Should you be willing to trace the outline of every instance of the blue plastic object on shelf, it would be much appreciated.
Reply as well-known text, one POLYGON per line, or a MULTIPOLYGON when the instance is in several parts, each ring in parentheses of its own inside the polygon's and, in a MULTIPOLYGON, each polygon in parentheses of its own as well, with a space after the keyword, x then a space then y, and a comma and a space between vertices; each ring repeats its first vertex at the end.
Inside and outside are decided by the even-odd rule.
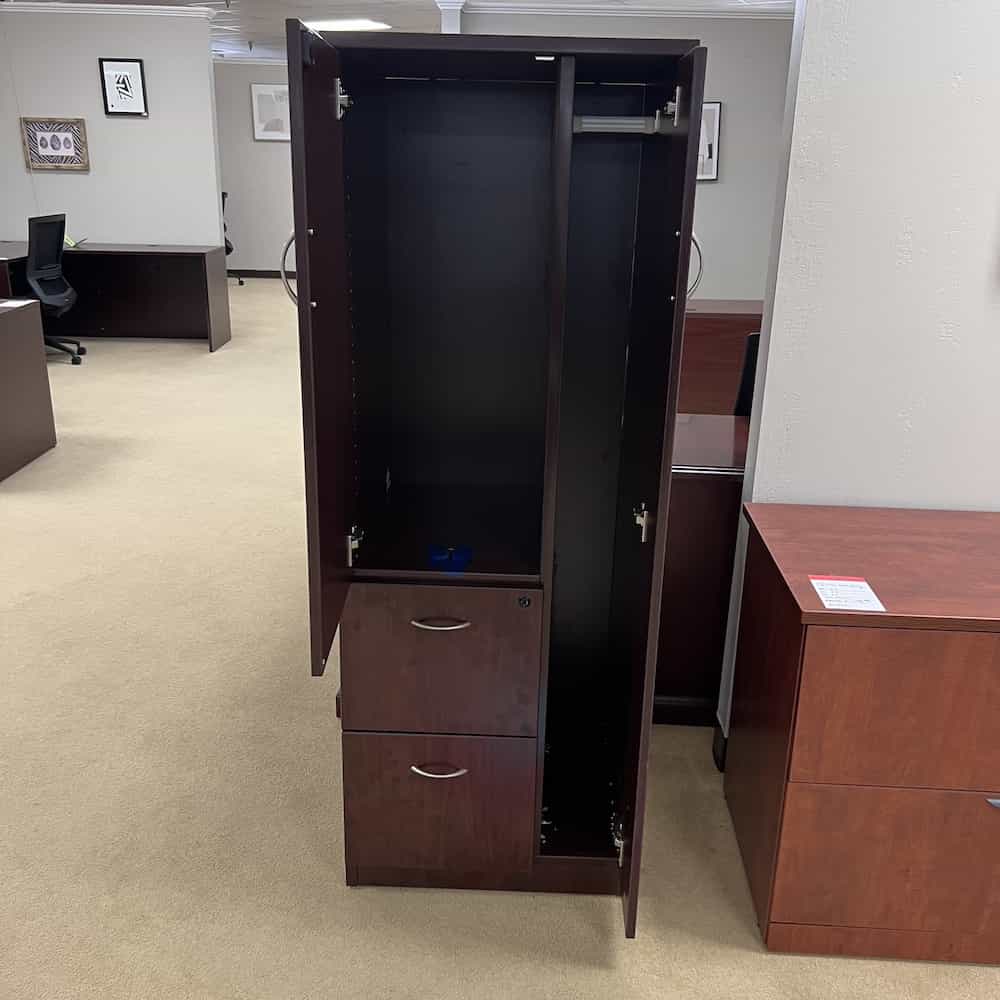
POLYGON ((446 547, 448 546, 431 545, 430 550, 430 568, 437 571, 458 573, 466 570, 471 560, 472 552, 470 546, 446 547))

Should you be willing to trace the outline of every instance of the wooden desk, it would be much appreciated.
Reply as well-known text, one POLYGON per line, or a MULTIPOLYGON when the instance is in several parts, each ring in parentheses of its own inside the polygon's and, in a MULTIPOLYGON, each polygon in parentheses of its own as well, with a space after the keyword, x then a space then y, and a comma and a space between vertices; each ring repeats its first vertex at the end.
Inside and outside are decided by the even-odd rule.
POLYGON ((725 782, 726 793, 764 940, 772 951, 1000 963, 1000 738, 1000 514, 751 504, 746 508, 750 531, 725 782), (809 574, 866 578, 886 611, 825 610, 809 580, 809 574))
MULTIPOLYGON (((58 333, 70 337, 113 337, 205 339, 213 352, 231 339, 225 252, 223 246, 190 246, 86 243, 63 254, 64 274, 79 296, 73 308, 58 320, 58 333)), ((24 274, 27 249, 26 242, 0 242, 0 295, 30 295, 24 274)))
POLYGON ((691 299, 687 306, 680 377, 678 410, 689 413, 729 414, 733 412, 741 375, 747 334, 760 331, 763 303, 756 300, 721 300, 691 299))
POLYGON ((678 413, 675 429, 669 523, 653 720, 659 723, 711 725, 715 722, 747 444, 748 420, 731 416, 678 413))
POLYGON ((15 301, 0 299, 0 480, 5 479, 57 444, 38 301, 15 301))

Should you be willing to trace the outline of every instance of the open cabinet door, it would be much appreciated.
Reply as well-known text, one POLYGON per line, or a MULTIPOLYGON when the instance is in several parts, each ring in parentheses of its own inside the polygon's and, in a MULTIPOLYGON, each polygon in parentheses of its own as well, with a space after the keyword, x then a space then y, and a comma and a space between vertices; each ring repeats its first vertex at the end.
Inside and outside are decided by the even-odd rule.
MULTIPOLYGON (((706 49, 697 47, 682 58, 679 69, 680 117, 676 131, 666 139, 646 138, 640 168, 629 341, 622 432, 610 631, 612 657, 630 676, 628 703, 622 709, 625 731, 625 764, 616 813, 626 937, 635 936, 646 789, 647 760, 652 713, 665 556, 673 437, 690 252, 706 49)), ((673 88, 647 88, 647 116, 674 98, 673 88)))
POLYGON ((353 444, 351 334, 341 111, 339 99, 339 64, 337 51, 298 21, 287 22, 291 142, 304 444, 312 674, 322 676, 348 591, 347 575, 355 493, 353 444))

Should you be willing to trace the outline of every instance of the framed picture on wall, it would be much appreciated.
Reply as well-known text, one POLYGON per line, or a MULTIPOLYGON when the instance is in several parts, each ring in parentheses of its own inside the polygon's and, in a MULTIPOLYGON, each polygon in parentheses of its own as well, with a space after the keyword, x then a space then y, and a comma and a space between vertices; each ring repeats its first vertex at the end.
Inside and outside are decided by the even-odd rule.
POLYGON ((43 170, 88 171, 90 166, 85 121, 81 118, 20 117, 22 143, 26 165, 29 171, 43 170))
POLYGON ((254 139, 264 141, 290 141, 290 121, 288 88, 287 84, 251 84, 251 97, 254 139))
POLYGON ((705 102, 703 106, 698 162, 697 180, 717 180, 719 175, 720 144, 721 132, 721 102, 705 102))
POLYGON ((105 114, 110 117, 148 117, 147 96, 143 62, 141 59, 120 59, 100 58, 99 65, 105 114))

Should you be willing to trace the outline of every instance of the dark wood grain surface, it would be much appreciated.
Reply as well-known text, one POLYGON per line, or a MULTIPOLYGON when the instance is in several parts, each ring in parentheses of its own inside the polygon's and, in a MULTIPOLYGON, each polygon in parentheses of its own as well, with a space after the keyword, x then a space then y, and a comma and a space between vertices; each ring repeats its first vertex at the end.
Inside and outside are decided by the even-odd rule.
POLYGON ((542 607, 542 591, 490 588, 352 584, 341 623, 341 674, 344 729, 436 733, 533 736, 537 727, 542 607), (438 632, 415 626, 413 621, 430 626, 470 625, 438 632))
POLYGON ((296 246, 299 339, 304 451, 309 597, 311 670, 314 675, 322 675, 348 592, 349 539, 356 512, 352 348, 342 125, 335 117, 334 87, 341 71, 336 51, 299 23, 287 22, 293 194, 296 246))
POLYGON ((1000 808, 991 806, 983 793, 791 783, 788 789, 771 917, 776 922, 936 932, 946 931, 986 935, 1000 941, 1000 808))
POLYGON ((0 480, 4 479, 56 445, 56 436, 40 314, 38 302, 16 304, 0 299, 0 480))
MULTIPOLYGON (((212 352, 231 340, 231 330, 224 248, 87 244, 82 248, 66 250, 63 257, 63 274, 79 295, 74 307, 52 324, 52 333, 72 338, 113 337, 185 339, 206 339, 212 352)), ((12 253, 7 261, 0 260, 0 292, 5 286, 10 294, 33 296, 25 276, 26 244, 9 243, 0 245, 12 253)))
MULTIPOLYGON (((80 253, 95 253, 132 255, 141 254, 164 255, 188 255, 203 256, 215 250, 225 249, 220 245, 136 244, 100 243, 87 241, 75 247, 65 249, 64 256, 80 253)), ((28 246, 27 241, 0 241, 0 260, 12 260, 26 257, 28 246)))
MULTIPOLYGON (((631 331, 623 424, 618 523, 615 551, 611 654, 632 667, 625 735, 625 768, 620 813, 623 818, 622 895, 626 938, 636 934, 647 781, 648 752, 653 710, 667 540, 673 447, 694 211, 695 189, 707 50, 698 46, 681 58, 675 82, 683 96, 678 123, 687 141, 645 145, 640 166, 631 331), (635 522, 634 507, 643 500, 655 514, 653 545, 644 544, 635 522), (669 342, 664 335, 663 289, 673 287, 669 342)), ((674 86, 646 88, 646 113, 664 106, 674 86)))
POLYGON ((535 740, 529 739, 458 736, 401 735, 345 733, 343 739, 345 834, 348 867, 361 866, 447 870, 461 872, 529 871, 534 854, 535 740), (412 765, 433 773, 467 772, 453 778, 429 778, 413 773, 412 765))
POLYGON ((768 929, 767 948, 777 952, 901 959, 916 961, 934 960, 958 963, 996 963, 1000 950, 1000 934, 967 934, 956 931, 935 932, 774 923, 768 929))
POLYGON ((725 793, 745 867, 760 928, 767 928, 775 861, 777 854, 788 770, 804 630, 798 619, 798 610, 756 532, 751 530, 746 564, 725 779, 725 793))
POLYGON ((689 302, 686 316, 679 400, 678 406, 683 412, 718 414, 732 414, 740 382, 747 335, 760 330, 763 304, 759 301, 693 299, 689 302))
POLYGON ((678 412, 674 429, 674 444, 672 462, 674 472, 692 470, 732 471, 742 473, 745 466, 749 426, 748 418, 721 414, 678 412))
POLYGON ((756 504, 746 505, 747 518, 756 526, 794 596, 804 623, 884 627, 891 625, 939 629, 1000 630, 1000 513, 985 512, 756 504), (886 609, 885 613, 826 611, 808 579, 809 574, 854 576, 866 578, 886 609))
POLYGON ((997 736, 1000 716, 1000 635, 985 633, 896 629, 812 627, 808 628, 790 777, 798 781, 988 790, 1000 784, 1000 740, 997 736))

